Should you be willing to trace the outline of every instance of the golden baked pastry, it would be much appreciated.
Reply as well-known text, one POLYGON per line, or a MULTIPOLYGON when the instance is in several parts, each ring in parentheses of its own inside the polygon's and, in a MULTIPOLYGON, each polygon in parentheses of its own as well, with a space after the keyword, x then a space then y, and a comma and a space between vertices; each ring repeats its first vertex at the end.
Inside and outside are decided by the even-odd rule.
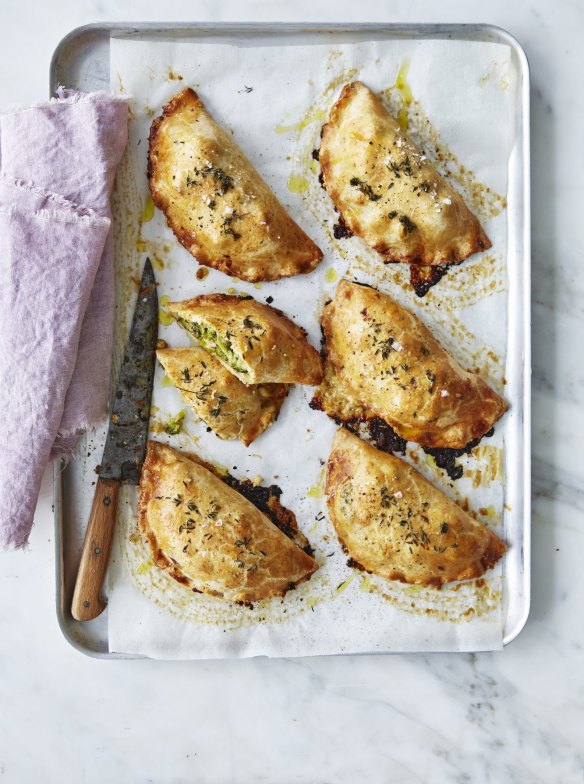
POLYGON ((317 562, 299 547, 249 501, 206 468, 195 461, 158 442, 149 441, 140 484, 138 511, 139 526, 148 541, 155 564, 188 588, 233 602, 252 602, 283 595, 290 589, 309 578, 318 568, 317 562))
POLYGON ((157 356, 167 375, 199 417, 222 439, 240 439, 247 447, 275 421, 289 389, 286 384, 262 384, 246 386, 214 357, 198 346, 187 348, 166 348, 157 350, 157 356))
POLYGON ((276 383, 318 385, 322 379, 322 363, 318 352, 307 342, 305 331, 290 320, 280 311, 249 297, 220 294, 209 294, 178 302, 168 303, 167 310, 185 330, 195 337, 204 349, 215 356, 232 373, 245 384, 276 383))
POLYGON ((381 418, 403 439, 416 442, 424 447, 460 449, 487 433, 508 408, 507 403, 476 374, 463 369, 438 342, 424 324, 412 313, 399 305, 388 296, 368 286, 341 280, 333 300, 325 306, 321 321, 325 343, 325 381, 316 394, 312 405, 339 420, 381 418))
POLYGON ((472 254, 490 247, 490 243, 479 222, 466 206, 461 196, 435 169, 424 154, 420 152, 375 94, 360 82, 353 82, 344 87, 338 100, 331 110, 328 123, 324 125, 319 155, 324 185, 345 225, 388 261, 424 265, 441 265, 460 262, 472 254))
POLYGON ((364 569, 387 579, 419 584, 439 586, 448 582, 479 577, 502 557, 506 549, 504 542, 487 527, 470 516, 403 460, 373 448, 342 427, 337 431, 327 466, 326 490, 329 513, 341 543, 353 560, 364 569))
POLYGON ((312 271, 322 258, 322 252, 287 213, 232 137, 215 122, 196 93, 189 87, 172 98, 151 126, 149 150, 148 177, 153 201, 165 214, 168 224, 181 244, 202 264, 248 281, 266 281, 312 271))

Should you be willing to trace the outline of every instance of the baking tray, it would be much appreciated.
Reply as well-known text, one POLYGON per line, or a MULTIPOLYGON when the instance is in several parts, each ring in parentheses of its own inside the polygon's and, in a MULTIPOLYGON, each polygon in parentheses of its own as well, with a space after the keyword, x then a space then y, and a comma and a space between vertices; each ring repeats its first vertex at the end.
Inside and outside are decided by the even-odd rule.
MULTIPOLYGON (((507 539, 515 544, 507 553, 504 565, 503 609, 504 619, 503 644, 507 645, 519 634, 527 620, 530 602, 531 453, 530 432, 531 398, 530 285, 529 70, 525 53, 514 37, 500 28, 483 24, 425 24, 211 23, 103 23, 84 26, 71 31, 57 46, 50 65, 50 91, 53 95, 58 85, 85 91, 109 90, 109 51, 111 36, 137 37, 142 40, 199 41, 203 40, 226 43, 252 39, 264 44, 273 36, 296 43, 331 43, 364 41, 373 38, 405 38, 465 40, 507 44, 511 49, 518 77, 518 99, 516 109, 516 146, 510 159, 508 197, 511 220, 508 241, 508 324, 507 377, 513 381, 521 406, 510 424, 505 447, 506 505, 514 511, 505 518, 507 539)), ((70 614, 71 599, 90 502, 78 489, 92 479, 78 461, 66 464, 56 462, 54 470, 54 493, 57 615, 60 627, 68 642, 83 653, 100 658, 136 658, 119 653, 109 653, 106 611, 92 622, 77 622, 70 614)), ((98 456, 105 437, 105 426, 86 437, 98 456)))

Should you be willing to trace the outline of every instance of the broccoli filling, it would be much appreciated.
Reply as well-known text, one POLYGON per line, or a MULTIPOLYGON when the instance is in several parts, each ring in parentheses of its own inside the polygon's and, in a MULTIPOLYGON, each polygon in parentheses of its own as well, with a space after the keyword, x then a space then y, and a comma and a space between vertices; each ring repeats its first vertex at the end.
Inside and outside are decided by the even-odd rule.
POLYGON ((207 326, 195 323, 179 318, 178 320, 179 324, 196 338, 204 349, 226 363, 229 367, 238 372, 247 373, 247 370, 242 366, 241 359, 234 351, 230 340, 219 334, 214 330, 207 326))
POLYGON ((181 430, 184 417, 186 413, 186 409, 182 409, 176 416, 171 418, 164 426, 164 430, 167 434, 172 435, 177 435, 181 430))

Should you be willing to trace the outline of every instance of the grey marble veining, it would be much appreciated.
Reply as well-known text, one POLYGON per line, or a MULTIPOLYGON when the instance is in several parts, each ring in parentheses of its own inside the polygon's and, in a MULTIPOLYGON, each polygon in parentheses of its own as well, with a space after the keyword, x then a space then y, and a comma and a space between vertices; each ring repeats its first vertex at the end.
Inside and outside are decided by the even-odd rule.
POLYGON ((408 784, 415 782, 471 784, 570 784, 584 781, 584 627, 582 623, 584 528, 584 466, 580 446, 584 428, 584 298, 583 249, 584 95, 584 4, 576 0, 511 2, 488 0, 476 7, 462 0, 373 2, 283 2, 223 0, 143 2, 9 0, 0 6, 2 28, 0 104, 37 100, 46 94, 50 53, 63 34, 78 24, 108 19, 212 19, 440 22, 487 21, 509 29, 526 47, 532 74, 533 226, 533 588, 531 617, 519 638, 500 654, 360 657, 243 662, 96 662, 69 649, 56 626, 53 589, 54 569, 50 476, 45 477, 29 552, 0 556, 0 783, 21 784, 32 782, 198 782, 205 784, 264 782, 327 784, 408 784))

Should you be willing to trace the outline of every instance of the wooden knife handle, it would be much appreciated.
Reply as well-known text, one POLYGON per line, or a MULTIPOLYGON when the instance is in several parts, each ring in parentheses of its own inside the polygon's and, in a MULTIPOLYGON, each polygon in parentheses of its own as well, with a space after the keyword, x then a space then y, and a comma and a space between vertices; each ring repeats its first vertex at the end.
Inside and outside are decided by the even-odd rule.
POLYGON ((120 482, 116 480, 99 478, 97 484, 83 546, 74 592, 71 611, 74 618, 81 621, 92 620, 102 613, 106 605, 101 596, 102 587, 109 560, 115 526, 120 482))

